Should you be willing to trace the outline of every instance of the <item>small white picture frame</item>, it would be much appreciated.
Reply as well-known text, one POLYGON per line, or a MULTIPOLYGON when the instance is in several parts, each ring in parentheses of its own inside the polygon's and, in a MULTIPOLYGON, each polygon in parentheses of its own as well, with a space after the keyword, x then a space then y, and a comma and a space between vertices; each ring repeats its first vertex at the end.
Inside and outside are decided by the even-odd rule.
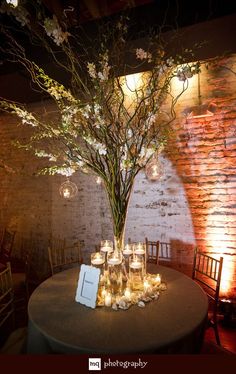
POLYGON ((97 293, 98 289, 100 274, 100 269, 90 266, 82 264, 81 266, 78 283, 78 287, 77 287, 75 300, 80 303, 92 308, 96 308, 97 293))

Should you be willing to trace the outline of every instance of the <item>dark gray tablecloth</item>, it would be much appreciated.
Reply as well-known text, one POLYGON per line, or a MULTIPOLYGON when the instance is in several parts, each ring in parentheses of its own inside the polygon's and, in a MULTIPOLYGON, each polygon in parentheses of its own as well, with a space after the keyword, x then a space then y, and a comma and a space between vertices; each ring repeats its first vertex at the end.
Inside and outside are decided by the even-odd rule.
POLYGON ((28 354, 64 353, 69 354, 84 353, 88 354, 165 353, 194 353, 198 351, 202 338, 207 314, 208 304, 207 298, 200 287, 189 278, 181 273, 166 267, 154 265, 149 271, 160 273, 167 284, 167 290, 162 292, 158 300, 148 303, 144 309, 134 305, 128 310, 115 311, 110 308, 100 307, 92 309, 74 301, 79 275, 79 268, 74 268, 57 274, 47 280, 36 289, 29 300, 28 311, 29 316, 28 333, 28 354))

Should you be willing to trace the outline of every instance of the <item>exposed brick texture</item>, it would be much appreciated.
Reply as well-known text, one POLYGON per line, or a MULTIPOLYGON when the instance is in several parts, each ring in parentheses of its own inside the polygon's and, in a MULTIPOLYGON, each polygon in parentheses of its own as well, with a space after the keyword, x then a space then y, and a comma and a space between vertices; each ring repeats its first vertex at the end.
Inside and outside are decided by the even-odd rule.
MULTIPOLYGON (((176 107, 177 118, 173 125, 173 138, 171 142, 171 151, 167 151, 162 157, 165 173, 163 179, 154 183, 147 180, 143 171, 137 176, 130 202, 126 228, 126 237, 136 241, 142 241, 147 237, 151 240, 167 241, 171 243, 171 260, 168 264, 190 275, 193 261, 193 248, 197 245, 200 249, 218 256, 223 253, 224 259, 222 287, 221 292, 222 296, 235 297, 236 285, 236 156, 236 99, 235 95, 236 79, 235 73, 236 57, 234 54, 216 66, 211 66, 209 70, 203 69, 200 78, 201 98, 204 103, 213 101, 218 106, 214 117, 187 120, 183 114, 185 108, 198 103, 197 80, 193 78, 189 90, 183 94, 176 107)), ((37 244, 34 248, 33 262, 37 272, 44 275, 48 271, 47 256, 47 246, 50 235, 64 237, 69 241, 84 240, 84 261, 89 262, 90 254, 102 238, 112 239, 112 226, 105 193, 102 186, 96 184, 94 176, 77 173, 70 179, 77 184, 79 193, 75 199, 67 201, 60 197, 58 190, 61 182, 66 179, 61 176, 36 176, 35 172, 42 166, 44 161, 37 159, 34 155, 13 147, 11 141, 18 138, 24 139, 29 131, 26 127, 17 125, 17 120, 8 115, 1 114, 0 119, 0 190, 1 196, 0 227, 8 227, 17 229, 17 234, 14 252, 18 254, 21 237, 34 236, 37 244)), ((35 103, 30 110, 52 110, 51 103, 35 103)))

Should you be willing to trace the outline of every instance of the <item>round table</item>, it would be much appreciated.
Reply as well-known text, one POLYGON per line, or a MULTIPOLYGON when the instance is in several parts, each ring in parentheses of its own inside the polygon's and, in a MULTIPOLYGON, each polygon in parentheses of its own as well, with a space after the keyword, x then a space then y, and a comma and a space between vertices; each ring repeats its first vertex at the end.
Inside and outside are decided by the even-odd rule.
POLYGON ((79 268, 73 268, 54 275, 41 284, 31 295, 28 306, 29 321, 28 326, 28 336, 27 353, 32 354, 47 354, 51 353, 72 354, 111 354, 166 353, 196 353, 200 348, 203 337, 208 307, 207 297, 200 287, 192 279, 177 271, 163 266, 152 265, 148 272, 161 273, 163 281, 167 283, 167 290, 161 292, 159 298, 146 304, 145 308, 141 308, 136 305, 131 306, 128 310, 115 310, 105 307, 89 308, 75 301, 75 297, 79 275, 79 268))

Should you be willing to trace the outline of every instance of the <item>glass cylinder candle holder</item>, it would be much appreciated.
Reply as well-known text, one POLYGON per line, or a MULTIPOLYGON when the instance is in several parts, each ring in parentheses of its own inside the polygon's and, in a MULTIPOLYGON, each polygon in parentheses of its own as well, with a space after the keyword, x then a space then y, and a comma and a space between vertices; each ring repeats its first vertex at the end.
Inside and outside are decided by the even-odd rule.
POLYGON ((145 275, 146 273, 146 245, 144 243, 140 242, 136 243, 135 243, 133 247, 134 249, 134 254, 143 259, 144 271, 145 275))
POLYGON ((131 288, 134 291, 143 291, 144 287, 144 267, 143 258, 134 254, 135 255, 130 256, 129 261, 129 280, 131 288))
POLYGON ((113 242, 109 240, 102 240, 101 243, 100 247, 100 251, 105 253, 109 253, 113 251, 113 242))
POLYGON ((129 244, 126 244, 124 249, 123 251, 123 255, 126 256, 130 256, 132 253, 133 255, 132 244, 128 243, 129 244))
POLYGON ((124 263, 127 274, 129 270, 129 256, 133 254, 133 251, 132 246, 129 242, 128 244, 126 244, 123 250, 124 263))
POLYGON ((112 295, 113 296, 119 295, 122 289, 122 254, 115 251, 116 252, 110 253, 109 252, 107 256, 108 274, 108 280, 112 295))
POLYGON ((95 252, 91 254, 91 264, 92 266, 100 268, 104 265, 105 261, 105 253, 99 252, 95 252))

